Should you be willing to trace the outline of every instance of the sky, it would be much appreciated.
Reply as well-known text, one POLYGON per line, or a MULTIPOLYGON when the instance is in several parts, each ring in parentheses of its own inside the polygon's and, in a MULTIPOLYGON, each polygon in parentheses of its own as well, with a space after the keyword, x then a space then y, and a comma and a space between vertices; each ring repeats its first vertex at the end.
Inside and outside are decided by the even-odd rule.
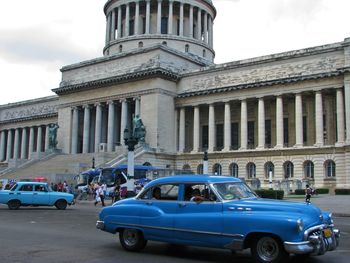
MULTIPOLYGON (((54 95, 51 89, 58 88, 61 78, 60 69, 64 66, 102 56, 102 52, 105 39, 105 16, 102 9, 107 0, 20 0, 10 1, 0 0, 0 105, 54 95)), ((339 42, 350 36, 350 0, 212 0, 217 10, 217 16, 214 22, 214 47, 216 54, 215 63, 219 64, 266 55, 339 42)))

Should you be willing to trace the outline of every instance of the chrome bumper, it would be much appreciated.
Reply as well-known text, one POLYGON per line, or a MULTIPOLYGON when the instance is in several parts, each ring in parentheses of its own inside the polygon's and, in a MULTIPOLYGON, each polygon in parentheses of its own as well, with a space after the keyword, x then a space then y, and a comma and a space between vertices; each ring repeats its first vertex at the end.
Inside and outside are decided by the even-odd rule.
POLYGON ((102 221, 98 220, 96 223, 96 228, 102 230, 104 230, 105 224, 104 226, 104 221, 102 221))
POLYGON ((293 254, 305 254, 318 255, 322 255, 329 251, 335 250, 339 244, 340 231, 337 229, 333 229, 331 236, 327 238, 323 236, 322 232, 319 234, 313 234, 309 236, 307 241, 297 242, 284 242, 284 247, 287 252, 293 254))

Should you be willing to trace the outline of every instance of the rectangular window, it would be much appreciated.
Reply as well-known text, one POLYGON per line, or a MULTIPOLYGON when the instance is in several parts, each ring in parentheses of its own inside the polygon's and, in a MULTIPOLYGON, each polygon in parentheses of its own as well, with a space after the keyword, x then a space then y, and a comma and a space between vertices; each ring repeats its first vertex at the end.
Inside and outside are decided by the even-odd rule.
POLYGON ((239 149, 239 124, 237 123, 231 123, 231 145, 233 150, 235 150, 239 149))
POLYGON ((289 125, 288 118, 284 118, 283 121, 283 125, 284 141, 284 145, 287 146, 288 146, 289 142, 289 125))
POLYGON ((202 147, 203 149, 207 149, 208 147, 208 127, 209 126, 206 125, 202 126, 202 147))
POLYGON ((306 144, 307 142, 307 127, 308 129, 307 124, 307 116, 303 116, 303 143, 306 144))
POLYGON ((146 32, 146 19, 144 16, 142 19, 143 22, 142 27, 142 34, 145 34, 146 32))
POLYGON ((179 37, 180 33, 180 19, 177 19, 177 31, 176 33, 179 37))
POLYGON ((168 18, 166 17, 162 17, 161 20, 161 34, 167 34, 168 32, 168 18))
POLYGON ((248 121, 248 148, 252 149, 255 148, 255 122, 253 121, 248 121))
POLYGON ((217 124, 216 127, 216 146, 217 150, 222 150, 224 145, 224 129, 223 124, 217 124))
POLYGON ((267 147, 267 148, 271 148, 271 120, 265 120, 265 143, 267 147))
POLYGON ((130 36, 134 35, 135 31, 134 33, 134 20, 130 20, 129 23, 129 36, 130 36))

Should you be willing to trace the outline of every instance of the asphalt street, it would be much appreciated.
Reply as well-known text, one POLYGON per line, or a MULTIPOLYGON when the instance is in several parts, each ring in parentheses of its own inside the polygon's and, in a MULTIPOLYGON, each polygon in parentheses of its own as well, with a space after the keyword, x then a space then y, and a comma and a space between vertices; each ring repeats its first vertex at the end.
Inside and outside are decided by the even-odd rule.
MULTIPOLYGON (((146 248, 140 253, 125 252, 119 243, 118 236, 106 233, 96 229, 95 225, 100 207, 95 207, 92 203, 86 202, 70 207, 64 211, 60 211, 53 208, 32 207, 24 208, 14 211, 10 210, 4 205, 0 205, 0 262, 7 263, 17 262, 40 263, 44 262, 57 263, 71 262, 78 263, 91 263, 140 262, 144 263, 177 262, 251 262, 249 250, 233 254, 229 251, 224 250, 178 246, 154 242, 149 242, 146 248)), ((335 217, 335 223, 342 233, 340 246, 337 251, 329 252, 325 255, 317 257, 312 257, 304 262, 321 263, 326 262, 347 263, 350 256, 350 217, 335 217)), ((292 257, 290 262, 301 262, 299 258, 292 257)))

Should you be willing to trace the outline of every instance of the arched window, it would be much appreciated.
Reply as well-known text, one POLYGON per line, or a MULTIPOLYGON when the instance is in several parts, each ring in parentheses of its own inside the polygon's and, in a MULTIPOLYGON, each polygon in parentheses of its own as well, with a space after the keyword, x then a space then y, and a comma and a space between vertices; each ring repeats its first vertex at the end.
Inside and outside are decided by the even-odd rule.
POLYGON ((232 163, 230 166, 229 171, 230 169, 230 175, 234 177, 237 177, 237 179, 239 174, 238 173, 239 168, 237 164, 238 163, 232 163))
POLYGON ((304 178, 307 179, 313 179, 314 177, 314 163, 311 161, 305 161, 304 164, 304 178))
POLYGON ((203 164, 199 164, 197 167, 197 173, 199 174, 203 174, 203 164))
POLYGON ((222 175, 222 168, 220 164, 216 163, 215 165, 214 163, 213 170, 213 174, 216 175, 222 175))
POLYGON ((119 52, 120 54, 123 50, 123 46, 121 45, 119 45, 119 52))
POLYGON ((247 178, 250 179, 256 178, 256 165, 253 163, 248 163, 246 167, 247 169, 247 178))
POLYGON ((185 46, 185 52, 188 53, 189 51, 189 45, 187 43, 185 46))
POLYGON ((163 45, 167 46, 167 42, 165 41, 163 41, 162 44, 163 45))
POLYGON ((287 179, 294 177, 294 166, 292 162, 288 161, 286 161, 283 166, 284 168, 284 178, 287 179))
POLYGON ((141 48, 143 47, 143 42, 141 41, 138 43, 138 47, 141 48))
POLYGON ((207 50, 203 49, 203 57, 206 57, 206 51, 207 50))
POLYGON ((187 164, 183 165, 183 168, 181 169, 185 170, 189 170, 190 172, 191 168, 189 164, 187 164))
POLYGON ((325 174, 326 178, 334 178, 336 175, 336 165, 334 161, 332 160, 327 160, 324 165, 325 169, 325 174))
POLYGON ((264 168, 265 172, 265 178, 268 179, 269 179, 270 171, 272 174, 272 178, 274 178, 274 164, 271 162, 266 162, 264 166, 265 170, 264 168))
POLYGON ((143 166, 152 166, 151 163, 147 162, 143 163, 143 166))

